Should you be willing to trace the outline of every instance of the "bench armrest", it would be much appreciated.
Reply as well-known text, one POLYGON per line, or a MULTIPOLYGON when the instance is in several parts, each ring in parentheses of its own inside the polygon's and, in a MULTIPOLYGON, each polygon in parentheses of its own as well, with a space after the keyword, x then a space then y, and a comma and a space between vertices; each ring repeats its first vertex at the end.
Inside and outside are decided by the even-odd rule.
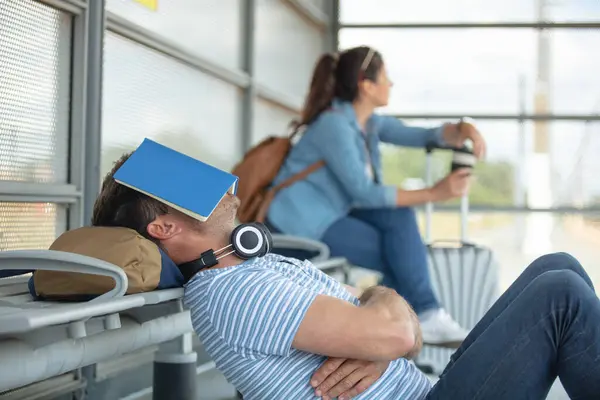
POLYGON ((346 268, 350 266, 346 258, 342 257, 334 257, 323 261, 319 261, 314 263, 317 268, 323 271, 327 271, 328 270, 346 268))
POLYGON ((315 267, 324 272, 324 273, 341 272, 343 275, 342 283, 348 284, 350 280, 350 268, 351 266, 347 259, 343 257, 335 257, 325 260, 314 263, 315 267))
POLYGON ((128 286, 128 280, 124 271, 120 268, 110 263, 94 258, 73 253, 51 250, 14 250, 0 252, 0 270, 44 270, 81 273, 106 276, 112 278, 115 282, 115 287, 111 290, 91 300, 91 302, 95 302, 116 297, 122 297, 126 293, 128 286))
POLYGON ((330 255, 329 247, 325 244, 319 241, 304 238, 295 236, 280 234, 273 234, 273 248, 285 248, 297 250, 303 250, 312 252, 316 252, 319 254, 311 261, 316 262, 320 262, 329 259, 330 255))

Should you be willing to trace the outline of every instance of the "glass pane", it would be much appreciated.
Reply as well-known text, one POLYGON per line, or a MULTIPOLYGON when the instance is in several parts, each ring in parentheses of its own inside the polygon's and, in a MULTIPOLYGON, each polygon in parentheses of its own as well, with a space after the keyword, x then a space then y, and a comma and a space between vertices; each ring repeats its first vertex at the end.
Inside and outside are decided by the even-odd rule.
MULTIPOLYGON (((596 217, 567 214, 519 214, 497 213, 471 213, 468 218, 468 232, 469 240, 477 244, 491 248, 499 264, 501 287, 504 291, 534 259, 544 254, 560 251, 567 252, 578 258, 587 271, 596 286, 600 285, 600 266, 598 266, 598 247, 600 243, 600 219, 596 217)), ((456 213, 435 212, 432 221, 432 240, 458 239, 460 230, 460 216, 456 213)), ((424 214, 420 213, 419 218, 422 230, 424 232, 424 214)))
POLYGON ((600 78, 598 74, 600 70, 600 58, 589 49, 600 48, 600 30, 576 30, 561 30, 549 31, 548 37, 550 52, 548 69, 550 73, 550 84, 549 88, 550 110, 556 113, 598 114, 600 110, 600 93, 598 89, 600 78))
MULTIPOLYGON (((600 207, 600 180, 596 179, 600 166, 600 122, 592 123, 565 121, 543 122, 526 122, 522 126, 516 121, 482 121, 474 121, 487 142, 487 158, 476 165, 470 196, 470 204, 482 206, 529 206, 535 208, 568 207, 600 207), (548 146, 545 159, 535 156, 538 161, 534 165, 534 137, 536 130, 547 130, 548 146), (534 200, 542 190, 544 197, 541 204, 534 200), (547 186, 540 187, 540 182, 547 178, 547 186)), ((384 179, 387 183, 414 189, 424 187, 425 154, 423 150, 382 145, 384 179)), ((432 159, 434 182, 446 175, 449 170, 451 153, 447 152, 436 152, 432 159)), ((444 120, 405 120, 406 124, 418 126, 439 126, 444 120)))
POLYGON ((228 169, 239 159, 239 120, 241 95, 239 89, 135 43, 113 34, 108 34, 105 43, 105 62, 103 95, 102 176, 109 171, 113 163, 122 153, 133 149, 147 137, 219 167, 228 169))
POLYGON ((308 89, 313 68, 324 47, 325 38, 323 33, 306 21, 291 7, 284 2, 277 0, 257 0, 256 49, 255 62, 257 80, 268 87, 297 99, 300 107, 302 98, 308 89))
POLYGON ((66 213, 64 207, 50 203, 18 203, 0 202, 0 225, 2 228, 0 231, 0 251, 11 250, 34 249, 48 249, 57 236, 63 233, 66 229, 66 213))
MULTIPOLYGON (((516 189, 516 179, 519 175, 519 145, 528 146, 526 137, 525 143, 519 143, 520 131, 519 123, 515 121, 476 121, 476 125, 486 140, 488 147, 486 160, 478 163, 474 171, 475 179, 470 190, 470 203, 476 205, 485 205, 506 206, 515 204, 516 189)), ((404 187, 408 189, 417 189, 425 186, 424 176, 425 166, 425 152, 421 149, 404 148, 388 145, 382 145, 384 182, 404 187)), ((451 161, 451 151, 438 151, 433 154, 432 163, 432 176, 434 182, 442 178, 450 171, 451 161)), ((426 120, 405 120, 404 122, 410 125, 427 127, 440 126, 444 121, 426 120)))
MULTIPOLYGON (((547 124, 550 136, 550 164, 548 168, 551 174, 552 192, 552 199, 555 206, 583 207, 600 207, 600 181, 598 177, 600 166, 600 123, 571 122, 565 121, 557 121, 547 124)), ((543 123, 539 123, 543 128, 543 123)))
POLYGON ((289 125, 292 120, 299 116, 282 108, 260 99, 255 100, 255 109, 252 144, 256 144, 261 140, 269 136, 283 136, 289 132, 290 132, 289 125))
POLYGON ((598 113, 600 106, 600 98, 596 89, 600 59, 588 50, 600 46, 600 30, 561 30, 540 32, 530 29, 404 29, 400 30, 378 29, 343 29, 340 36, 341 47, 346 48, 364 44, 373 46, 383 54, 388 72, 394 85, 386 112, 401 114, 438 114, 442 113, 469 114, 571 113, 588 114, 598 113), (538 54, 538 41, 542 36, 546 40, 548 49, 545 58, 538 54), (546 76, 545 80, 536 81, 538 76, 546 76), (538 70, 538 57, 542 60, 538 70), (491 47, 485 43, 495 43, 491 47))
POLYGON ((572 1, 548 2, 547 11, 550 20, 557 21, 589 21, 596 22, 600 20, 600 3, 594 0, 570 0, 572 1))
POLYGON ((459 114, 490 113, 517 113, 524 111, 520 103, 524 102, 527 109, 532 109, 536 53, 536 34, 534 30, 524 29, 404 29, 400 30, 378 29, 343 29, 340 33, 340 47, 347 48, 364 44, 372 46, 382 53, 390 79, 394 82, 389 105, 385 112, 405 114, 412 113, 455 113, 459 114), (520 79, 524 79, 525 88, 520 90, 520 79), (486 45, 494 42, 494 46, 486 45))
MULTIPOLYGON (((492 2, 484 0, 424 0, 417 2, 405 2, 394 0, 372 0, 367 2, 363 0, 345 0, 340 2, 340 18, 343 23, 418 23, 447 22, 451 23, 460 22, 529 22, 539 20, 540 14, 537 1, 531 0, 507 0, 500 2, 492 2)), ((600 3, 593 0, 574 0, 570 1, 552 2, 547 1, 543 14, 546 20, 559 21, 596 21, 600 19, 600 3)))
POLYGON ((26 181, 47 183, 67 181, 70 80, 71 16, 32 0, 16 1, 0 3, 0 180, 26 181))
POLYGON ((159 1, 156 10, 151 9, 131 0, 107 0, 107 10, 127 19, 132 22, 155 33, 197 55, 210 58, 229 67, 236 68, 240 66, 241 42, 241 0, 179 0, 159 1))

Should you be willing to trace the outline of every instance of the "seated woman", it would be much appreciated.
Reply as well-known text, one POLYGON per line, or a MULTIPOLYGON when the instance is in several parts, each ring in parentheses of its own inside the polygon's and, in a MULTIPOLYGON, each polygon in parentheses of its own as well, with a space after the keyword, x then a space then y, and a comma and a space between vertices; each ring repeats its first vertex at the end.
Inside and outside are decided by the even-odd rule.
POLYGON ((473 142, 475 155, 482 156, 485 145, 480 133, 471 124, 448 124, 432 129, 408 127, 395 118, 376 115, 373 110, 387 104, 391 85, 381 55, 370 47, 357 47, 345 51, 339 55, 325 54, 317 63, 301 120, 296 125, 296 129, 305 128, 304 133, 289 155, 275 180, 275 185, 296 174, 320 160, 326 165, 302 180, 279 192, 271 204, 267 216, 267 224, 272 231, 321 240, 331 248, 332 256, 346 257, 351 263, 383 273, 383 284, 394 289, 406 299, 418 314, 422 326, 424 341, 431 344, 448 344, 462 341, 467 334, 440 306, 433 292, 428 272, 426 248, 421 238, 412 206, 459 197, 467 191, 469 179, 465 171, 455 171, 430 188, 408 191, 381 183, 381 163, 378 145, 380 141, 405 146, 422 147, 431 142, 459 146, 469 139, 473 142))

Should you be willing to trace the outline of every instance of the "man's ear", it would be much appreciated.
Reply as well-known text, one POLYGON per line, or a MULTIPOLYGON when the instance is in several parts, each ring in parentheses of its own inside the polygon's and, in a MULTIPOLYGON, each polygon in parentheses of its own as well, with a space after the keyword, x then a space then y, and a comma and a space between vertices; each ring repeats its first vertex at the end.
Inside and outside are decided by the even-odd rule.
POLYGON ((163 215, 158 217, 153 221, 148 224, 147 229, 148 234, 152 237, 158 240, 165 240, 170 239, 179 234, 182 230, 181 224, 174 218, 169 218, 169 215, 163 215))

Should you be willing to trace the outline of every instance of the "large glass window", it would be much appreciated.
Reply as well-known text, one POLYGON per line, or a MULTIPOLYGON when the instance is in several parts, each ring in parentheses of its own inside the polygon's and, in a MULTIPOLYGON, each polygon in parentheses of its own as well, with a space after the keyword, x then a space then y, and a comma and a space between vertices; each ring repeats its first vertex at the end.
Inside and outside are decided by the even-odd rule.
MULTIPOLYGON (((491 2, 484 0, 456 0, 451 2, 443 0, 424 0, 417 2, 403 2, 395 0, 344 0, 340 2, 341 19, 342 23, 430 23, 447 22, 451 23, 462 22, 530 22, 538 20, 539 10, 539 4, 537 0, 507 0, 499 2, 491 2)), ((600 21, 600 3, 594 0, 548 1, 545 13, 548 20, 557 21, 600 21)))
POLYGON ((197 158, 222 168, 230 168, 240 157, 239 125, 241 93, 239 89, 161 54, 114 34, 107 34, 105 44, 105 63, 103 92, 102 147, 102 175, 109 171, 113 163, 123 152, 133 150, 147 137, 197 158))
POLYGON ((552 180, 553 201, 556 206, 589 207, 600 207, 600 181, 597 176, 600 169, 600 159, 598 155, 600 151, 600 122, 591 123, 581 122, 555 121, 548 124, 550 135, 550 164, 552 180))
POLYGON ((66 230, 66 207, 57 204, 32 202, 25 203, 13 202, 0 202, 0 225, 2 228, 0 231, 0 251, 28 249, 46 249, 50 246, 57 236, 66 230))
POLYGON ((240 67, 241 43, 241 20, 242 0, 180 0, 158 1, 157 8, 146 7, 138 2, 131 0, 107 0, 107 10, 144 28, 183 48, 190 53, 211 59, 232 68, 240 67))
POLYGON ((343 29, 340 34, 340 47, 347 48, 364 44, 374 47, 382 53, 390 79, 394 82, 389 105, 384 111, 397 114, 424 113, 519 113, 523 99, 530 110, 533 103, 532 96, 527 96, 527 91, 531 92, 535 70, 535 52, 536 40, 535 31, 530 29, 431 29, 343 29), (525 88, 521 89, 520 78, 525 81, 525 88))
MULTIPOLYGON (((487 157, 475 167, 475 178, 470 195, 471 203, 478 206, 526 206, 528 190, 531 186, 531 179, 536 179, 535 172, 529 163, 534 147, 534 135, 537 129, 545 129, 548 133, 549 150, 546 167, 551 183, 551 207, 591 207, 600 205, 600 181, 595 178, 600 167, 600 159, 596 156, 600 151, 600 123, 590 122, 557 121, 547 122, 526 122, 521 125, 518 121, 498 121, 482 120, 474 122, 488 143, 487 157)), ((408 187, 419 187, 424 185, 425 154, 423 150, 382 145, 384 177, 387 182, 408 187)), ((438 180, 448 173, 451 161, 451 152, 441 151, 433 154, 432 161, 434 180, 438 180)), ((404 120, 406 124, 427 127, 440 125, 445 121, 437 120, 404 120)))
POLYGON ((265 100, 257 99, 255 102, 255 108, 252 143, 255 144, 261 140, 268 136, 284 136, 290 132, 290 124, 294 119, 298 118, 298 115, 287 110, 272 104, 265 100))
MULTIPOLYGON (((585 122, 586 115, 596 119, 600 108, 600 91, 597 84, 600 58, 588 50, 600 46, 600 29, 513 27, 460 27, 460 23, 502 23, 521 22, 534 23, 540 20, 581 22, 600 21, 600 3, 583 0, 559 3, 541 0, 510 1, 493 4, 479 0, 459 0, 451 4, 438 0, 428 0, 412 6, 390 0, 378 0, 368 3, 350 0, 341 4, 341 21, 349 26, 340 31, 340 49, 366 44, 375 47, 383 54, 387 71, 394 84, 389 104, 381 111, 386 114, 412 116, 445 115, 453 122, 462 116, 483 116, 475 122, 488 141, 488 158, 476 168, 476 178, 471 195, 472 203, 479 206, 533 206, 546 203, 548 207, 589 207, 599 205, 600 188, 593 176, 599 166, 595 154, 600 146, 597 122, 585 122), (580 116, 581 120, 519 121, 519 115, 580 116), (413 26, 392 28, 352 27, 352 24, 386 24, 409 24, 413 26), (456 27, 415 27, 420 24, 456 24, 456 27), (548 181, 547 188, 540 191, 537 187, 540 180, 548 181), (544 191, 547 201, 531 200, 544 191), (496 115, 514 119, 493 120, 496 115)), ((423 151, 384 147, 384 167, 386 179, 391 183, 418 186, 424 167, 423 151)), ((434 158, 434 170, 439 178, 448 171, 450 154, 437 154, 434 158)), ((433 126, 447 121, 430 119, 404 121, 411 124, 433 126)))
MULTIPOLYGON (((434 126, 466 116, 481 116, 474 121, 488 143, 488 157, 476 166, 469 200, 475 211, 468 216, 468 238, 474 243, 490 247, 500 266, 500 286, 505 290, 531 261, 542 254, 558 251, 568 251, 581 261, 596 284, 600 283, 600 269, 596 268, 600 231, 599 214, 561 212, 566 209, 600 207, 600 183, 596 176, 600 166, 600 121, 585 121, 599 116, 600 100, 599 78, 600 58, 591 50, 600 46, 600 29, 566 27, 542 29, 533 25, 537 22, 600 22, 600 3, 590 0, 556 1, 544 0, 508 0, 500 3, 478 0, 426 0, 416 3, 387 0, 345 0, 340 2, 340 50, 359 45, 369 45, 382 52, 389 76, 394 83, 389 104, 380 111, 385 114, 404 116, 409 125, 434 126), (532 26, 465 27, 460 24, 496 23, 502 25, 524 23, 532 26), (538 208, 536 212, 510 210, 523 207, 538 208), (394 27, 363 26, 380 24, 406 25, 394 27)), ((425 155, 423 150, 382 145, 384 181, 411 189, 424 187, 425 155)), ((460 216, 457 211, 443 211, 436 204, 430 240, 460 238, 460 216)), ((451 154, 437 151, 432 160, 434 179, 439 179, 449 172, 451 154)), ((424 229, 424 213, 420 208, 419 219, 424 229)), ((457 206, 458 200, 444 206, 457 206)))
MULTIPOLYGON (((600 77, 598 73, 600 69, 600 56, 589 50, 600 47, 600 30, 590 30, 564 29, 562 30, 549 31, 549 63, 548 68, 550 72, 550 110, 555 113, 599 114, 600 110, 600 77)), ((594 3, 599 7, 600 3, 594 3)))
MULTIPOLYGON (((525 143, 519 143, 520 129, 518 122, 512 121, 478 121, 477 126, 485 137, 489 147, 486 159, 478 164, 475 170, 475 179, 470 195, 470 199, 473 204, 482 205, 509 206, 514 204, 517 189, 516 180, 521 172, 519 158, 519 145, 527 145, 527 134, 525 138, 525 143)), ((424 187, 425 153, 422 149, 407 148, 388 145, 382 145, 384 178, 386 182, 410 188, 424 187)), ((449 172, 451 163, 451 151, 437 151, 432 155, 432 176, 434 181, 439 180, 449 172)), ((428 127, 439 126, 444 121, 430 120, 404 120, 409 125, 428 127)))
POLYGON ((600 68, 600 59, 588 50, 600 46, 600 31, 567 29, 546 32, 548 46, 543 67, 538 70, 538 44, 540 32, 530 28, 448 29, 349 29, 340 31, 340 44, 342 49, 363 44, 372 46, 382 52, 388 73, 394 84, 387 112, 397 114, 514 114, 540 112, 545 113, 597 113, 600 106, 600 92, 595 82, 600 82, 597 72, 600 68), (547 110, 536 106, 536 94, 542 86, 547 89, 547 110), (545 84, 536 78, 547 70, 547 78, 545 84))
POLYGON ((0 180, 23 181, 45 183, 67 183, 70 88, 70 64, 71 16, 32 0, 0 3, 0 180))
POLYGON ((275 0, 257 0, 256 23, 256 48, 255 63, 257 80, 262 84, 276 91, 298 100, 298 106, 302 104, 303 97, 308 89, 313 68, 324 47, 325 34, 317 29, 303 18, 291 7, 285 1, 275 0))
MULTIPOLYGON (((72 15, 32 0, 0 2, 0 193, 4 181, 15 181, 25 184, 35 192, 41 192, 52 185, 69 183, 68 167, 71 73, 71 41, 72 15)), ((0 201, 0 251, 23 249, 47 249, 56 236, 66 229, 66 206, 41 201, 40 194, 25 193, 17 195, 18 201, 0 201)))

